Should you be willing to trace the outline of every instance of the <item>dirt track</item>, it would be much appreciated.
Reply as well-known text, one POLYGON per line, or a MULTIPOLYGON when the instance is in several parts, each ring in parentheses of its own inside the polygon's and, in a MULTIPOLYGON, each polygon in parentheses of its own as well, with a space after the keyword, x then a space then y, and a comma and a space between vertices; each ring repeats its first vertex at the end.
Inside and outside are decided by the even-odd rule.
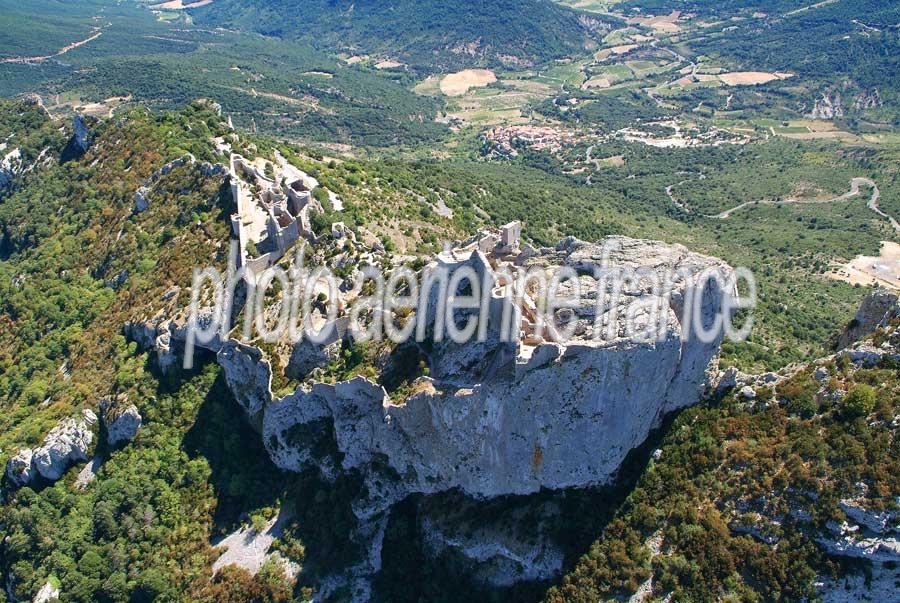
POLYGON ((50 55, 27 57, 13 57, 0 59, 0 63, 38 63, 63 55, 72 50, 90 42, 96 39, 102 35, 102 31, 98 31, 86 39, 72 43, 62 48, 55 53, 50 55))
POLYGON ((843 202, 860 195, 860 185, 869 186, 873 191, 867 207, 889 222, 896 232, 900 232, 900 223, 895 219, 881 210, 877 204, 881 194, 876 183, 870 179, 862 177, 857 177, 852 179, 850 183, 851 187, 848 192, 834 198, 822 200, 808 200, 794 199, 749 201, 714 215, 707 215, 706 217, 721 219, 727 219, 735 212, 748 206, 761 205, 802 204, 817 204, 843 202))

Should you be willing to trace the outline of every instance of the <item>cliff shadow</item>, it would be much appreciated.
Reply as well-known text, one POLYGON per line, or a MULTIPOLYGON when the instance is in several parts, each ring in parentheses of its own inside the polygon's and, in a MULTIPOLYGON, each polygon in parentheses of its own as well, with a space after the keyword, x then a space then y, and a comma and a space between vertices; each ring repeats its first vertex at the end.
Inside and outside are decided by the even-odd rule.
POLYGON ((218 503, 214 518, 216 529, 233 529, 243 518, 257 510, 278 505, 280 496, 289 480, 271 461, 262 443, 260 435, 252 429, 227 386, 224 377, 220 372, 198 410, 194 424, 190 427, 182 441, 183 450, 193 459, 200 457, 206 459, 211 473, 208 481, 213 486, 218 503))
POLYGON ((550 587, 558 584, 603 533, 637 483, 678 412, 667 417, 661 427, 651 432, 643 443, 628 454, 612 483, 596 487, 541 492, 526 496, 508 496, 485 501, 474 501, 457 490, 427 497, 419 495, 410 496, 392 509, 382 548, 382 569, 375 581, 375 599, 395 603, 417 603, 422 601, 463 602, 471 601, 531 603, 541 601, 550 587), (561 571, 552 576, 524 580, 508 585, 490 584, 486 581, 502 576, 509 566, 494 559, 477 565, 457 550, 476 540, 486 530, 508 546, 510 541, 524 543, 525 548, 539 549, 542 538, 550 544, 546 551, 557 550, 562 554, 561 571), (443 530, 457 546, 434 547, 434 534, 443 530))

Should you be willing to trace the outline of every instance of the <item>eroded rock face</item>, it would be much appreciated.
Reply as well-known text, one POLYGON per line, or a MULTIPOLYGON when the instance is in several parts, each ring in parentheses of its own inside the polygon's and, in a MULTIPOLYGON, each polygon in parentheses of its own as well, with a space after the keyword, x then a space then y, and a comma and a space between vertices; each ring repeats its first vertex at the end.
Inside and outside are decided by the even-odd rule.
POLYGON ((271 366, 259 349, 233 341, 228 341, 222 347, 217 356, 219 364, 224 368, 224 374, 230 390, 253 424, 258 425, 263 411, 272 401, 271 385, 272 377, 271 366))
POLYGON ((34 451, 32 462, 37 472, 46 479, 52 481, 58 481, 68 468, 78 462, 88 460, 88 451, 93 440, 93 433, 90 426, 96 421, 96 415, 89 410, 84 412, 84 417, 80 420, 69 418, 63 420, 52 429, 45 438, 42 446, 34 451))
POLYGON ((817 99, 811 112, 806 116, 812 119, 831 119, 844 116, 844 107, 840 92, 835 91, 831 94, 827 93, 823 93, 821 98, 817 99))
POLYGON ((7 462, 6 475, 12 485, 18 487, 34 483, 38 476, 53 482, 59 480, 68 469, 77 462, 88 460, 88 453, 94 437, 92 427, 97 421, 96 415, 90 410, 84 410, 80 419, 70 417, 62 420, 46 435, 41 446, 33 450, 29 449, 21 450, 7 462))
MULTIPOLYGON (((698 292, 698 320, 709 329, 729 292, 697 276, 706 268, 717 268, 729 275, 732 270, 721 261, 689 252, 683 246, 613 237, 601 245, 568 239, 555 248, 536 251, 521 261, 524 265, 551 268, 565 265, 576 269, 585 285, 596 284, 597 274, 612 267, 647 270, 672 277, 671 295, 661 297, 659 291, 640 282, 625 285, 621 295, 599 308, 596 296, 583 292, 576 307, 562 317, 577 335, 566 341, 535 341, 532 335, 509 344, 492 337, 476 345, 435 346, 429 362, 433 378, 419 377, 406 400, 392 400, 383 387, 363 378, 336 384, 313 383, 280 400, 270 392, 271 367, 259 349, 228 341, 217 356, 229 386, 253 424, 261 426, 263 441, 274 463, 283 469, 296 472, 312 466, 328 477, 338 472, 356 472, 365 479, 364 497, 353 502, 354 512, 364 526, 382 521, 391 507, 412 493, 428 495, 455 490, 474 500, 610 483, 628 452, 641 444, 667 413, 696 403, 709 385, 710 368, 717 356, 722 334, 704 342, 683 330, 683 310, 690 296, 698 292), (616 321, 626 316, 663 327, 658 338, 637 340, 616 321), (603 329, 603 336, 593 337, 595 328, 603 329)), ((555 572, 557 558, 539 547, 510 556, 490 543, 468 543, 448 537, 443 544, 475 559, 488 555, 514 575, 531 578, 555 572)), ((452 254, 441 261, 489 269, 488 259, 478 250, 468 254, 452 254)))
POLYGON ((884 289, 877 289, 864 298, 853 320, 839 337, 837 349, 843 349, 857 341, 862 337, 871 333, 878 327, 885 324, 890 315, 898 313, 898 293, 884 289))
POLYGON ((126 397, 106 397, 100 400, 99 407, 107 433, 107 441, 110 446, 114 446, 134 440, 142 424, 142 418, 135 404, 128 404, 126 397))
POLYGON ((72 144, 75 150, 80 154, 86 152, 93 142, 93 136, 83 116, 81 115, 75 115, 73 119, 73 126, 74 132, 72 140, 72 144))
POLYGON ((33 450, 27 448, 20 451, 7 461, 6 470, 6 476, 11 485, 16 487, 20 487, 31 483, 35 475, 32 463, 33 454, 33 450))

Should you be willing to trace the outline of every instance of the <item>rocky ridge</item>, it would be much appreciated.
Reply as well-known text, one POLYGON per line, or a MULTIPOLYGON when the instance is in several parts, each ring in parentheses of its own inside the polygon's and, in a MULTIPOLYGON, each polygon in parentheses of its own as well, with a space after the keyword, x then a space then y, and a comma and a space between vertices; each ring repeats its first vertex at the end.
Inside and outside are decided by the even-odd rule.
POLYGON ((97 421, 97 415, 86 408, 80 418, 69 417, 62 420, 46 435, 41 446, 36 449, 22 449, 7 462, 6 477, 11 485, 20 486, 32 484, 39 477, 52 482, 60 479, 67 469, 76 463, 88 460, 88 453, 94 438, 92 427, 97 421))
MULTIPOLYGON (((316 468, 326 479, 339 473, 358 473, 364 481, 367 494, 353 503, 360 526, 357 535, 368 543, 369 558, 350 571, 350 581, 365 599, 367 577, 380 568, 380 544, 389 509, 411 494, 430 495, 455 490, 474 500, 604 484, 613 479, 623 459, 672 411, 698 402, 708 383, 722 336, 705 344, 683 332, 681 323, 685 297, 695 286, 704 293, 699 311, 706 326, 721 311, 727 291, 697 282, 699 272, 712 266, 730 274, 730 267, 718 260, 693 253, 682 246, 616 237, 594 245, 570 238, 553 248, 534 249, 503 246, 496 235, 481 235, 435 258, 453 271, 467 265, 479 274, 509 265, 550 270, 564 265, 578 271, 587 291, 605 253, 614 268, 684 271, 668 297, 662 299, 645 283, 626 286, 625 294, 598 310, 596 298, 587 293, 572 312, 557 315, 563 322, 574 322, 575 337, 563 343, 531 336, 528 303, 522 316, 522 335, 517 343, 501 342, 492 323, 486 343, 435 345, 429 355, 430 376, 416 379, 407 398, 393 400, 382 385, 361 377, 335 384, 308 383, 282 399, 271 394, 272 368, 261 349, 232 340, 223 343, 217 357, 231 391, 261 435, 274 464, 290 472, 316 468), (663 313, 664 334, 658 341, 640 342, 614 326, 626 314, 648 322, 654 305, 663 313), (593 328, 612 324, 607 335, 594 339, 593 328)), ((498 571, 484 579, 500 583, 553 576, 561 567, 557 553, 544 550, 525 552, 514 544, 466 544, 454 537, 436 538, 446 530, 430 529, 431 542, 474 558, 491 557, 498 571)))

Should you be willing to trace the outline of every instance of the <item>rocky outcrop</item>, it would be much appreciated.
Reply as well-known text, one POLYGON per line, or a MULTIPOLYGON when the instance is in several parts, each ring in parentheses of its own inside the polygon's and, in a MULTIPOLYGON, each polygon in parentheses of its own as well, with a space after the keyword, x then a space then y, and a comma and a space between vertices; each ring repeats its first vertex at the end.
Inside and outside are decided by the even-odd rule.
POLYGON ((844 116, 844 107, 840 92, 836 91, 832 93, 823 93, 821 98, 815 101, 814 107, 807 117, 813 119, 821 119, 826 120, 844 116))
POLYGON ((879 511, 872 510, 865 507, 864 501, 854 500, 842 500, 839 504, 839 506, 849 519, 866 529, 877 534, 884 534, 895 533, 900 534, 900 512, 883 510, 879 511))
POLYGON ((297 380, 303 380, 314 368, 324 368, 339 357, 342 342, 336 341, 324 345, 314 344, 306 339, 302 339, 293 346, 289 360, 285 370, 286 377, 297 380))
POLYGON ((883 102, 877 89, 875 89, 871 92, 863 92, 856 96, 852 106, 855 111, 863 111, 877 108, 882 106, 883 102))
POLYGON ((58 600, 60 595, 60 590, 52 584, 54 583, 48 581, 38 592, 35 596, 32 603, 47 603, 58 600))
POLYGON ((839 337, 837 347, 843 349, 856 342, 861 338, 871 333, 880 326, 884 326, 893 314, 900 314, 898 303, 899 298, 897 293, 880 287, 865 297, 854 318, 839 337))
MULTIPOLYGON (((643 442, 668 412, 696 403, 709 384, 709 369, 717 357, 721 334, 704 343, 682 328, 683 310, 693 292, 699 294, 699 318, 707 329, 721 309, 726 292, 711 282, 700 282, 699 273, 712 266, 730 275, 730 268, 721 261, 689 252, 682 246, 612 236, 601 245, 568 239, 555 248, 545 248, 521 260, 527 267, 551 269, 565 265, 579 272, 588 292, 597 275, 613 269, 647 270, 674 278, 670 294, 664 297, 641 281, 625 285, 622 294, 599 308, 596 295, 584 294, 575 308, 557 316, 574 327, 575 336, 565 342, 535 340, 529 319, 523 318, 524 337, 515 343, 500 342, 492 325, 486 342, 435 346, 430 356, 431 375, 414 381, 408 398, 393 400, 382 386, 361 377, 337 384, 314 383, 278 400, 271 394, 271 366, 259 349, 236 342, 226 342, 217 356, 230 388, 254 425, 261 429, 264 445, 275 464, 288 472, 317 468, 326 478, 338 472, 355 472, 363 478, 365 494, 352 505, 362 527, 381 522, 393 505, 411 494, 431 495, 454 490, 476 500, 603 484, 612 480, 628 452, 643 442), (658 338, 641 342, 616 322, 626 316, 645 326, 659 322, 664 326, 658 338), (659 308, 659 318, 650 309, 659 308)), ((490 544, 469 545, 450 537, 438 539, 467 557, 491 557, 518 576, 544 576, 556 570, 558 558, 536 549, 507 554, 490 544)), ((488 271, 492 260, 471 247, 438 256, 451 269, 465 265, 488 271)))
POLYGON ((237 402, 243 409, 254 426, 260 427, 263 411, 272 401, 271 385, 272 377, 271 365, 259 349, 233 341, 227 341, 217 355, 219 364, 223 367, 226 381, 237 402))
MULTIPOLYGON (((823 92, 821 97, 815 101, 813 109, 805 116, 812 119, 821 119, 826 120, 844 117, 848 111, 859 112, 877 108, 882 106, 883 102, 877 89, 870 91, 863 91, 853 96, 845 102, 839 90, 823 92)), ((852 91, 847 90, 849 83, 845 82, 844 87, 846 95, 850 96, 852 91)))
POLYGON ((93 136, 84 116, 77 114, 73 118, 73 135, 71 142, 74 150, 79 154, 85 153, 93 143, 93 136))
MULTIPOLYGON (((187 337, 187 329, 188 319, 183 312, 172 311, 177 314, 174 318, 167 318, 165 312, 159 312, 151 318, 126 323, 123 330, 126 337, 135 342, 144 350, 155 352, 157 364, 163 373, 168 373, 176 368, 187 337)), ((223 341, 217 336, 207 343, 197 342, 195 346, 216 354, 222 347, 223 341)), ((209 324, 212 319, 212 309, 207 307, 199 309, 197 323, 202 327, 209 324)), ((177 291, 172 291, 173 297, 167 297, 163 300, 174 306, 177 296, 177 291)), ((236 301, 236 306, 240 305, 240 301, 236 301)))
POLYGON ((128 404, 126 396, 106 397, 100 400, 99 407, 101 415, 107 434, 107 442, 111 447, 134 440, 142 424, 142 418, 135 404, 128 404))
POLYGON ((23 164, 20 150, 16 147, 4 155, 0 162, 0 189, 4 189, 10 187, 15 179, 23 172, 23 164))
POLYGON ((70 417, 62 420, 46 435, 41 446, 33 450, 26 449, 19 452, 7 462, 6 474, 11 484, 18 487, 35 483, 38 476, 51 482, 58 481, 70 467, 78 462, 89 460, 88 453, 94 438, 92 427, 97 421, 97 417, 91 410, 84 410, 80 419, 70 417))
POLYGON ((817 538, 817 541, 829 555, 841 557, 849 557, 862 559, 877 563, 900 563, 900 539, 895 535, 867 535, 859 526, 846 522, 839 524, 835 522, 829 522, 827 527, 831 535, 817 538))
POLYGON ((160 179, 176 169, 187 165, 196 167, 204 177, 223 176, 228 173, 228 168, 220 163, 213 164, 206 162, 197 163, 192 154, 186 154, 167 163, 152 173, 136 191, 134 197, 134 213, 141 213, 148 210, 150 206, 150 195, 153 188, 160 179))
POLYGON ((32 462, 36 470, 41 476, 50 481, 58 481, 68 468, 78 462, 88 460, 88 451, 93 440, 93 432, 90 427, 96 422, 97 417, 91 410, 85 410, 82 414, 82 419, 69 418, 65 419, 52 429, 45 438, 42 446, 35 450, 32 462))
POLYGON ((134 213, 141 213, 149 209, 149 203, 148 196, 150 191, 146 186, 142 186, 135 192, 134 201, 134 213))
POLYGON ((19 487, 31 483, 35 476, 35 470, 32 463, 34 450, 26 448, 20 451, 8 460, 5 473, 7 479, 12 486, 19 487))

